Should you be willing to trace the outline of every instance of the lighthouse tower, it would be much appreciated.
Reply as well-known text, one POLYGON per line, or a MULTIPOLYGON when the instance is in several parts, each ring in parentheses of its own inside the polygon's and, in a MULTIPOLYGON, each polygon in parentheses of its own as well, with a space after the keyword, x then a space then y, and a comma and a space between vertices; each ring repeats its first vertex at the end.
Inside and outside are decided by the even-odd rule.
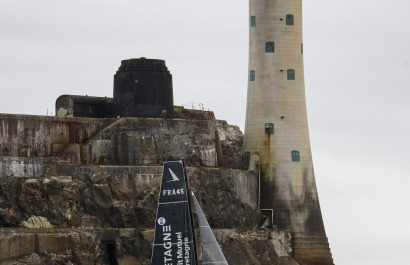
POLYGON ((273 209, 273 223, 282 229, 292 232, 294 241, 293 250, 294 257, 301 265, 331 265, 333 262, 323 223, 315 180, 309 136, 305 95, 303 57, 302 13, 302 0, 250 0, 249 33, 250 38, 249 57, 249 70, 245 135, 245 168, 261 171, 260 197, 260 209, 273 209))

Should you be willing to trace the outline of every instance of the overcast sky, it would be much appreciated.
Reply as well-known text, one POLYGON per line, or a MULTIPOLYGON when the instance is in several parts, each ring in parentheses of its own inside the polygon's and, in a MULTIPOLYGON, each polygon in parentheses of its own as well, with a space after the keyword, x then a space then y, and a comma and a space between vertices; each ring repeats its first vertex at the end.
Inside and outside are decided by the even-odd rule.
MULTIPOLYGON (((410 264, 410 173, 407 152, 410 148, 409 98, 410 94, 410 23, 408 17, 410 0, 377 1, 373 0, 304 0, 304 50, 306 91, 311 141, 317 182, 324 221, 336 265, 375 265, 410 264)), ((0 0, 0 113, 18 113, 43 115, 55 113, 54 104, 57 97, 63 94, 74 94, 112 97, 113 76, 123 59, 142 57, 164 59, 173 77, 175 105, 193 102, 203 103, 206 109, 214 110, 217 117, 244 128, 248 66, 248 0, 132 0, 35 0, 0 0)))

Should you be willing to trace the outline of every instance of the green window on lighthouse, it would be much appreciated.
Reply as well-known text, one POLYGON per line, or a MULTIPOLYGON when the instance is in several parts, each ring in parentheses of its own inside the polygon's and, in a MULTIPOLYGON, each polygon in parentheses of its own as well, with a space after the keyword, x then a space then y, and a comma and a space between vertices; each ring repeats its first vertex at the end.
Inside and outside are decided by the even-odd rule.
POLYGON ((268 53, 274 53, 274 42, 266 42, 265 47, 265 52, 268 53))
POLYGON ((243 170, 247 170, 249 169, 250 157, 250 153, 251 152, 247 151, 244 153, 243 162, 243 170))
POLYGON ((255 70, 251 70, 250 73, 250 81, 255 81, 255 70))
POLYGON ((300 162, 300 156, 299 151, 295 150, 292 150, 291 153, 292 161, 295 162, 300 162))
POLYGON ((301 54, 303 54, 303 43, 301 43, 301 54))
POLYGON ((294 15, 290 14, 287 14, 286 17, 286 25, 293 26, 294 24, 294 15))
POLYGON ((256 25, 256 16, 251 16, 250 21, 250 25, 251 27, 255 27, 256 25))
POLYGON ((266 123, 265 126, 265 135, 270 134, 274 134, 274 124, 272 123, 266 123))
POLYGON ((295 70, 293 69, 287 69, 287 80, 295 80, 295 70))

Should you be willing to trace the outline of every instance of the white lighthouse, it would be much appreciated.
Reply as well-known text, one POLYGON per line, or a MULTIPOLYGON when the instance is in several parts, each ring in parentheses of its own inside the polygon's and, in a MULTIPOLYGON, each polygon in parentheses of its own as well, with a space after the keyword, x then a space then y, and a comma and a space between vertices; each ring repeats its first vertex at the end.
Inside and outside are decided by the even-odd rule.
POLYGON ((261 170, 260 199, 260 207, 264 209, 273 209, 274 215, 273 221, 279 228, 291 231, 294 237, 294 257, 301 264, 329 265, 333 263, 322 219, 314 174, 309 136, 305 96, 303 54, 302 15, 302 0, 250 0, 249 33, 250 38, 249 55, 249 70, 244 149, 245 147, 245 168, 248 164, 252 170, 261 170))

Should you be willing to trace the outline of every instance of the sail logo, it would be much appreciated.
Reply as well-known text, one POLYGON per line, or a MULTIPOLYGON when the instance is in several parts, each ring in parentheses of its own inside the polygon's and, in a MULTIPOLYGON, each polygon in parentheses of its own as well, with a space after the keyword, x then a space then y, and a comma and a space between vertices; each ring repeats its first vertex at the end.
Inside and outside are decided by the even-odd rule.
POLYGON ((171 265, 172 263, 172 249, 171 230, 171 226, 169 225, 162 227, 163 233, 163 246, 165 250, 164 253, 164 265, 171 265))
POLYGON ((178 182, 179 180, 179 179, 175 173, 169 168, 169 171, 172 177, 172 178, 173 179, 166 182, 178 182))
POLYGON ((190 243, 188 237, 182 238, 182 233, 180 232, 178 232, 176 233, 177 237, 177 265, 189 265, 191 261, 191 250, 190 243))
POLYGON ((162 226, 163 225, 166 223, 166 219, 164 217, 160 217, 159 219, 158 217, 158 224, 162 226))

